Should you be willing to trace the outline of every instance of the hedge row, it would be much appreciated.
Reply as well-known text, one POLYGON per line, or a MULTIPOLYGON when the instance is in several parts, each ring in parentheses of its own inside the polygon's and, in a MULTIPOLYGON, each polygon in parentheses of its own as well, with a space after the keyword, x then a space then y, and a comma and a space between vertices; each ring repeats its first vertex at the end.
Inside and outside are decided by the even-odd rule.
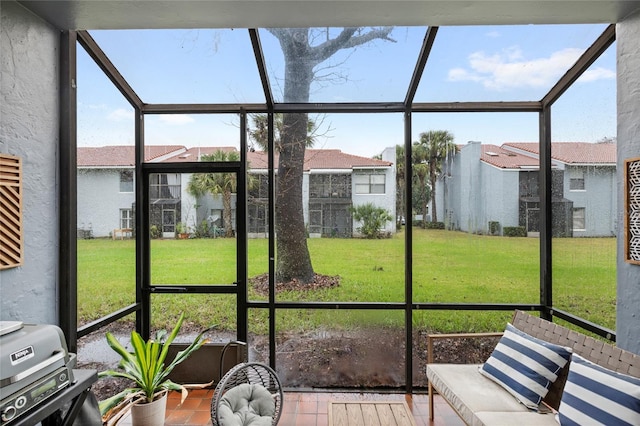
POLYGON ((503 227, 503 235, 509 237, 526 237, 526 230, 524 226, 506 227, 507 226, 503 227))

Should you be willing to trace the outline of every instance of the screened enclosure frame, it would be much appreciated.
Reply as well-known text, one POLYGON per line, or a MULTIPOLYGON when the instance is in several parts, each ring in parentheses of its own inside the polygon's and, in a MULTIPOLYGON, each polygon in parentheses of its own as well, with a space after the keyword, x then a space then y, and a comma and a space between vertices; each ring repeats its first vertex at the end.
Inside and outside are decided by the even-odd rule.
MULTIPOLYGON (((136 329, 147 338, 150 332, 151 294, 196 293, 233 294, 237 296, 237 339, 247 341, 249 309, 265 309, 269 311, 269 364, 275 369, 275 320, 277 309, 394 310, 404 311, 406 339, 405 368, 406 392, 413 390, 412 375, 412 313, 421 310, 512 311, 516 309, 539 312, 546 319, 560 318, 615 342, 616 332, 554 307, 552 290, 551 127, 551 107, 563 94, 615 40, 615 25, 609 25, 577 61, 540 100, 508 102, 413 102, 437 35, 438 27, 428 27, 404 100, 394 102, 314 103, 305 104, 279 103, 274 101, 258 29, 248 29, 265 99, 265 103, 209 104, 147 104, 139 97, 87 31, 66 31, 61 34, 60 96, 61 100, 60 153, 60 297, 60 323, 71 351, 76 351, 78 339, 132 313, 136 315, 136 329), (404 245, 405 301, 395 303, 359 302, 288 302, 275 300, 275 214, 274 114, 299 113, 402 113, 404 117, 405 179, 405 200, 410 201, 412 196, 411 146, 412 116, 422 113, 444 113, 522 112, 538 114, 540 165, 540 294, 539 303, 419 303, 413 301, 412 267, 413 263, 412 238, 412 221, 407 220, 404 245), (143 214, 135 214, 136 237, 136 297, 134 303, 82 327, 77 328, 77 251, 76 232, 77 212, 76 151, 77 147, 76 56, 77 43, 84 49, 135 110, 135 199, 143 214), (173 285, 153 286, 150 280, 150 255, 148 211, 148 175, 159 172, 186 173, 224 171, 238 173, 237 282, 216 286, 173 285), (147 114, 237 114, 240 118, 239 138, 241 159, 237 162, 213 163, 192 162, 178 163, 145 163, 143 154, 144 144, 144 119, 147 114), (257 113, 268 114, 268 189, 270 196, 268 203, 269 296, 267 301, 249 301, 247 293, 247 206, 246 187, 247 115, 257 113)), ((411 218, 411 203, 407 201, 403 217, 411 218)))

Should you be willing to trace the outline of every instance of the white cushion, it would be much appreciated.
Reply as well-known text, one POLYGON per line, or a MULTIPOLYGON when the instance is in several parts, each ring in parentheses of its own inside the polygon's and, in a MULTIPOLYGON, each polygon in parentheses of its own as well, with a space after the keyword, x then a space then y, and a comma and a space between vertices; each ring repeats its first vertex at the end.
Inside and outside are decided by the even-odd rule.
POLYGON ((253 384, 243 383, 231 389, 224 394, 221 399, 218 408, 218 412, 219 422, 221 426, 270 426, 272 423, 272 417, 275 412, 275 402, 270 392, 262 386, 257 384, 253 384))
POLYGON ((558 426, 553 412, 540 413, 531 411, 523 412, 506 412, 481 412, 475 413, 475 421, 470 425, 475 426, 517 425, 515 426, 558 426))
POLYGON ((549 386, 557 379, 558 373, 570 359, 571 349, 543 341, 527 334, 517 329, 509 323, 506 328, 503 336, 487 361, 480 369, 481 373, 503 387, 519 401, 527 407, 535 410, 548 391, 549 386))
POLYGON ((476 415, 481 412, 498 412, 525 413, 529 411, 507 392, 501 386, 480 374, 478 364, 427 364, 427 376, 430 383, 450 404, 464 421, 468 425, 483 424, 476 415))

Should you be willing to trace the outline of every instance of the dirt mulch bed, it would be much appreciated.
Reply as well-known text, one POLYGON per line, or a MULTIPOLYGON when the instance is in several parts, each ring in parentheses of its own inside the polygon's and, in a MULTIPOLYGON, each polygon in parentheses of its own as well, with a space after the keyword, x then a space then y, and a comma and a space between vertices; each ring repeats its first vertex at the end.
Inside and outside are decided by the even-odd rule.
MULTIPOLYGON (((358 330, 348 331, 318 330, 310 333, 279 336, 277 344, 278 374, 285 387, 362 389, 373 388, 401 388, 405 381, 405 336, 402 329, 388 328, 363 328, 358 330)), ((434 341, 435 362, 452 363, 481 363, 488 358, 498 339, 494 338, 444 339, 434 341)), ((426 331, 420 330, 413 334, 413 383, 416 388, 426 387, 427 344, 426 331)), ((277 291, 289 290, 304 291, 340 286, 340 277, 316 274, 313 284, 303 284, 296 280, 275 285, 277 291)), ((128 381, 123 379, 103 378, 93 385, 92 389, 99 401, 113 395, 130 385, 128 381)), ((268 357, 268 338, 264 336, 251 336, 252 360, 266 362, 268 357)), ((259 294, 268 294, 268 275, 264 274, 250 279, 251 285, 259 294)), ((93 363, 78 366, 100 371, 117 366, 93 363)), ((131 325, 110 325, 112 333, 128 333, 131 325)), ((183 324, 181 333, 194 333, 200 330, 192 324, 183 324)), ((97 335, 89 338, 101 338, 97 335)))
MULTIPOLYGON (((276 283, 276 292, 285 291, 310 291, 322 288, 329 288, 338 287, 340 284, 340 276, 331 276, 319 274, 315 274, 314 280, 310 283, 303 283, 296 279, 285 283, 276 283)), ((256 292, 262 295, 268 295, 269 289, 269 274, 265 273, 251 278, 249 280, 250 285, 254 288, 256 292)))

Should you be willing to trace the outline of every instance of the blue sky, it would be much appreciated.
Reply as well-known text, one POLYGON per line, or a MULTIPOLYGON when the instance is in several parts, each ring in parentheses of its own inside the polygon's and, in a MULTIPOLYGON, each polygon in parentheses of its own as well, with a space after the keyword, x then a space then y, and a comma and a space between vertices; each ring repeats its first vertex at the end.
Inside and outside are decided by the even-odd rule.
MULTIPOLYGON (((555 26, 441 27, 415 98, 416 102, 539 100, 570 67, 580 55, 605 29, 605 25, 555 26)), ((247 30, 163 30, 91 31, 92 35, 143 101, 149 103, 227 103, 264 101, 247 30)), ((378 41, 351 51, 342 51, 318 70, 325 78, 313 85, 311 99, 316 102, 399 101, 404 99, 426 28, 398 28, 391 33, 395 42, 378 41)), ((553 141, 595 141, 615 135, 615 43, 552 108, 553 141)), ((80 146, 133 144, 133 109, 79 47, 78 70, 78 133, 80 146)), ((534 141, 538 139, 537 113, 450 113, 446 114, 414 114, 412 139, 417 140, 421 131, 446 129, 454 135, 456 144, 463 144, 471 140, 497 144, 515 141, 534 141)), ((402 114, 329 114, 313 118, 320 124, 316 147, 337 148, 356 155, 371 156, 404 141, 402 114)), ((238 146, 238 119, 233 115, 148 115, 144 123, 146 144, 174 144, 190 146, 238 146)), ((260 34, 276 99, 281 99, 283 61, 276 38, 261 29, 260 34)))

